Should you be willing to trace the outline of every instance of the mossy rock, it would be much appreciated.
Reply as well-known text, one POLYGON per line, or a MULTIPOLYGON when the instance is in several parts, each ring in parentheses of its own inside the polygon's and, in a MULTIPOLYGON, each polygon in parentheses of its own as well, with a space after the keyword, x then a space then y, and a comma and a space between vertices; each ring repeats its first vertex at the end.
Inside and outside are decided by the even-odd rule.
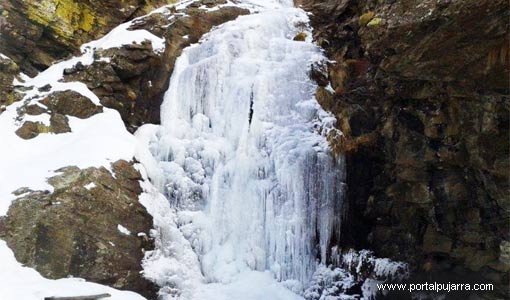
POLYGON ((360 26, 365 26, 372 20, 375 15, 376 14, 372 11, 368 11, 360 16, 358 22, 360 26))

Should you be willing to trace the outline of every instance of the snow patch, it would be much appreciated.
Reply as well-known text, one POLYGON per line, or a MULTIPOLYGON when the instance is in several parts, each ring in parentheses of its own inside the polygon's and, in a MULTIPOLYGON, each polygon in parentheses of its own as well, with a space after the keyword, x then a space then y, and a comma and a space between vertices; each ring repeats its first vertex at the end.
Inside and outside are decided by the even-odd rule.
POLYGON ((96 184, 93 182, 90 183, 84 186, 85 189, 90 190, 96 187, 96 184))
POLYGON ((59 296, 57 297, 83 296, 107 293, 111 294, 110 300, 145 300, 145 298, 133 292, 123 291, 116 290, 103 285, 87 282, 79 278, 71 278, 52 280, 43 278, 38 272, 31 268, 25 267, 16 261, 13 253, 7 246, 5 241, 0 240, 0 259, 2 266, 0 269, 0 295, 2 300, 40 300, 46 297, 59 296))
POLYGON ((131 231, 130 231, 125 227, 119 224, 117 226, 118 231, 122 234, 125 235, 131 235, 131 231))

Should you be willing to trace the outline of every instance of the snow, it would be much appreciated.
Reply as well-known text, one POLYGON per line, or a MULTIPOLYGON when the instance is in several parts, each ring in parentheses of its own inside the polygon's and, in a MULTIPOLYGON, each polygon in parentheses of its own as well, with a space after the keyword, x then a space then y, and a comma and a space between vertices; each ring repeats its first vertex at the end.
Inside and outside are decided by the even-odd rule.
POLYGON ((246 271, 233 278, 231 283, 227 285, 219 283, 213 283, 200 286, 191 299, 192 300, 236 300, 240 299, 247 300, 259 300, 263 299, 280 300, 302 300, 302 297, 301 297, 287 289, 277 281, 275 281, 272 274, 267 272, 246 271))
POLYGON ((0 175, 0 216, 6 214, 9 207, 15 196, 10 193, 21 187, 28 187, 33 190, 54 190, 46 181, 47 178, 58 174, 54 171, 65 166, 76 166, 81 168, 105 166, 109 167, 111 162, 121 159, 131 160, 135 153, 136 147, 136 139, 126 130, 118 112, 114 110, 105 108, 103 113, 97 114, 87 119, 81 119, 73 117, 68 117, 72 132, 61 134, 41 134, 35 138, 27 140, 21 139, 15 133, 19 126, 16 120, 17 114, 16 109, 21 106, 22 102, 7 106, 7 110, 0 115, 0 140, 9 147, 0 147, 0 164, 2 168, 0 175))
MULTIPOLYGON (((14 85, 28 87, 23 100, 7 107, 5 112, 0 115, 0 140, 10 147, 1 147, 0 152, 0 163, 2 170, 0 177, 2 184, 0 188, 0 216, 5 215, 14 197, 11 193, 20 187, 28 187, 34 190, 47 190, 52 191, 52 187, 46 182, 47 178, 55 175, 54 170, 64 166, 74 165, 81 168, 105 166, 109 168, 111 162, 121 159, 131 160, 134 156, 137 145, 136 139, 126 130, 118 112, 112 109, 104 108, 104 112, 93 116, 86 120, 70 117, 68 122, 73 132, 62 134, 41 134, 34 139, 24 140, 18 137, 15 132, 21 125, 17 112, 18 108, 28 103, 40 105, 37 101, 46 95, 58 91, 73 90, 88 98, 97 105, 101 105, 98 97, 82 82, 61 82, 64 69, 73 67, 79 62, 86 66, 94 62, 94 52, 99 49, 106 49, 147 40, 151 42, 154 50, 158 52, 164 51, 165 45, 164 39, 160 38, 145 30, 127 30, 135 19, 118 26, 102 38, 85 44, 81 47, 82 55, 54 64, 33 78, 24 76, 22 83, 16 79, 14 85), (48 84, 52 85, 51 90, 43 93, 37 89, 48 84)), ((43 114, 39 116, 24 116, 25 121, 39 121, 44 124, 49 124, 49 114, 43 114)))
POLYGON ((155 52, 163 52, 165 48, 165 39, 158 37, 146 30, 127 30, 138 18, 128 22, 124 23, 116 27, 102 38, 82 45, 80 48, 85 54, 91 49, 106 49, 120 47, 127 44, 136 43, 140 43, 144 41, 150 41, 155 52))
POLYGON ((409 275, 409 267, 407 263, 391 260, 387 258, 379 258, 375 257, 373 252, 369 250, 365 250, 355 251, 351 249, 346 253, 340 256, 338 264, 350 268, 355 268, 357 273, 361 273, 363 268, 367 268, 368 265, 374 271, 374 275, 378 278, 382 278, 386 280, 396 280, 400 281, 406 279, 409 275))
POLYGON ((130 231, 125 227, 119 224, 118 224, 117 228, 120 233, 126 235, 131 235, 131 231, 130 231))
POLYGON ((96 184, 93 182, 90 183, 84 186, 85 189, 90 190, 96 187, 96 184))
POLYGON ((320 266, 313 275, 310 285, 304 292, 304 298, 307 300, 355 300, 360 298, 353 295, 347 295, 344 293, 355 285, 356 281, 353 275, 342 269, 320 266))
POLYGON ((78 278, 70 278, 55 280, 45 279, 39 273, 32 269, 23 266, 17 262, 12 251, 8 247, 4 241, 0 240, 0 260, 2 264, 0 271, 0 298, 3 300, 41 300, 45 297, 58 296, 82 296, 108 293, 112 295, 108 300, 145 300, 145 298, 135 293, 126 291, 121 291, 101 285, 88 282, 78 278))

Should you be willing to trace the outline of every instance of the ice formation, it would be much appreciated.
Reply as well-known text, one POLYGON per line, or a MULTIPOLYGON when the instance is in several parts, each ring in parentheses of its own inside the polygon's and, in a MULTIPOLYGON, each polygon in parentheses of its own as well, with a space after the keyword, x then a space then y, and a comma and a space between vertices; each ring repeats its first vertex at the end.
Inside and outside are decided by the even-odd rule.
MULTIPOLYGON (((280 8, 264 10, 226 23, 205 36, 200 43, 187 48, 177 61, 161 110, 162 124, 159 128, 141 128, 153 157, 151 166, 147 167, 149 177, 167 198, 177 214, 172 221, 192 247, 204 283, 230 283, 242 272, 269 271, 278 281, 307 284, 318 265, 325 262, 331 240, 339 233, 344 178, 343 158, 335 158, 330 151, 326 137, 336 121, 334 117, 322 110, 314 96, 316 86, 309 77, 310 64, 324 57, 311 41, 301 42, 293 41, 293 37, 299 32, 308 30, 306 12, 279 3, 280 8)), ((172 277, 171 270, 166 270, 168 279, 172 277)), ((176 238, 175 232, 167 236, 176 238)), ((161 244, 171 243, 162 239, 161 244)))

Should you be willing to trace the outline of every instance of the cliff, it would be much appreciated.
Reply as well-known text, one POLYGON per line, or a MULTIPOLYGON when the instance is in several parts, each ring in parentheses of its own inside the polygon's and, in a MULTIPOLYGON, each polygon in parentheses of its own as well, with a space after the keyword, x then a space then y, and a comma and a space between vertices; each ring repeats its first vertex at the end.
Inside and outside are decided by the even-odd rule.
POLYGON ((362 1, 339 0, 319 1, 309 0, 298 3, 311 12, 315 39, 332 61, 326 66, 315 66, 313 75, 321 86, 317 95, 323 106, 335 113, 345 138, 335 140, 334 145, 347 158, 348 220, 344 221, 342 245, 374 249, 377 255, 410 262, 417 277, 422 275, 449 281, 475 280, 497 283, 498 291, 486 298, 508 295, 509 244, 509 92, 508 1, 362 1), (333 91, 325 87, 330 84, 333 91))

